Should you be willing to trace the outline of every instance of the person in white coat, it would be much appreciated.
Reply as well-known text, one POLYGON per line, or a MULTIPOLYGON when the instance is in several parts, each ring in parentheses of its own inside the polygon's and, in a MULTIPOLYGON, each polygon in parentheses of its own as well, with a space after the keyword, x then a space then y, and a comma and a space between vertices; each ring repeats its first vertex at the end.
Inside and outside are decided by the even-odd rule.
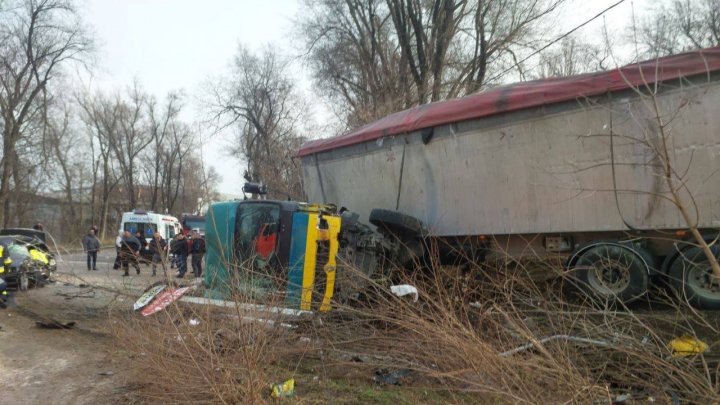
POLYGON ((124 234, 123 230, 119 230, 115 241, 116 255, 115 262, 114 260, 113 270, 117 270, 120 269, 121 264, 120 251, 122 240, 123 234, 124 234))

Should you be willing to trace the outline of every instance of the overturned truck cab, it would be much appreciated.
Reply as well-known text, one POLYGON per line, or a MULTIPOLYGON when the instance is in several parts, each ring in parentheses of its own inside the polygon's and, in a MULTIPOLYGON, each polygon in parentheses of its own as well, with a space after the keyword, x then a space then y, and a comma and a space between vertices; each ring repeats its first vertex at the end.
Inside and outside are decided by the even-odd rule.
POLYGON ((206 217, 206 236, 207 249, 204 282, 210 297, 223 299, 238 298, 245 300, 260 300, 278 305, 305 310, 329 311, 335 301, 343 301, 356 298, 377 268, 379 261, 389 253, 395 252, 399 249, 369 227, 358 222, 357 215, 343 209, 339 210, 334 205, 313 205, 294 201, 244 200, 211 204, 206 217))

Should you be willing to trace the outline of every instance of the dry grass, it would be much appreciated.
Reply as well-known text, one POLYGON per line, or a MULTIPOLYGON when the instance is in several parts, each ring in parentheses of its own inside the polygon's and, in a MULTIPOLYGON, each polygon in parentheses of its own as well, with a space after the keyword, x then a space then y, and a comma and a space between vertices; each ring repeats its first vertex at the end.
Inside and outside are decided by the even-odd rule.
MULTIPOLYGON (((289 321, 280 315, 179 304, 149 318, 132 317, 115 331, 124 348, 137 357, 138 379, 145 382, 141 393, 146 400, 160 402, 269 403, 269 385, 294 376, 304 380, 297 388, 296 402, 312 402, 311 397, 338 403, 403 403, 402 399, 430 403, 611 403, 619 394, 629 394, 642 402, 672 403, 676 399, 693 403, 716 403, 720 401, 715 340, 718 333, 718 320, 713 313, 701 313, 667 298, 658 301, 637 303, 631 308, 597 302, 588 303, 566 295, 562 276, 548 281, 534 281, 525 266, 516 263, 502 268, 467 266, 461 269, 432 266, 434 271, 416 271, 400 281, 417 286, 420 292, 419 302, 389 294, 385 285, 373 284, 364 301, 347 304, 327 314, 315 316, 313 321, 289 321), (390 397, 369 397, 364 400, 352 400, 360 394, 346 382, 371 388, 373 371, 411 369, 399 395, 395 388, 378 388, 394 394, 390 397), (685 358, 672 358, 667 342, 682 334, 696 335, 712 345, 707 354, 685 358), (318 375, 322 383, 311 388, 307 373, 318 375), (543 338, 561 335, 589 340, 573 341, 560 337, 544 342, 543 338), (515 353, 503 353, 530 343, 535 346, 515 353), (190 319, 200 320, 197 326, 190 325, 190 319), (293 322, 293 328, 278 325, 293 322)), ((237 296, 236 303, 245 304, 248 298, 237 296)))
POLYGON ((114 332, 124 349, 136 357, 137 380, 144 382, 140 394, 146 401, 181 403, 263 403, 268 397, 270 383, 281 381, 287 377, 286 367, 278 366, 279 361, 302 356, 304 351, 302 343, 294 330, 280 325, 284 321, 281 315, 263 313, 237 308, 231 309, 178 303, 170 305, 165 311, 146 318, 137 315, 118 325, 114 332))

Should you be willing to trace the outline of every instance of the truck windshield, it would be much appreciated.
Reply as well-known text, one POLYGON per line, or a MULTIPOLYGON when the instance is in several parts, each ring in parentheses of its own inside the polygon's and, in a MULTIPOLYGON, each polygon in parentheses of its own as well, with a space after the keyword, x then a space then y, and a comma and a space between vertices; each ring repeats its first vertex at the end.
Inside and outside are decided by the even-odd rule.
POLYGON ((240 204, 237 215, 235 231, 235 257, 240 262, 246 262, 250 260, 253 267, 264 267, 270 260, 275 252, 280 214, 280 206, 272 203, 252 203, 250 204, 240 204))

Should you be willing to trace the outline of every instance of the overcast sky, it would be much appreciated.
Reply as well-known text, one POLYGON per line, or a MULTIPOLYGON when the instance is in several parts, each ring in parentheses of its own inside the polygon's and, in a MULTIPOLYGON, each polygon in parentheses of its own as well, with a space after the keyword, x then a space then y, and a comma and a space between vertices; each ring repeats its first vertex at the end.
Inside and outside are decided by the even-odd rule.
MULTIPOLYGON (((255 50, 271 43, 296 53, 289 45, 292 34, 292 21, 299 11, 299 0, 84 0, 83 10, 84 18, 95 32, 99 47, 98 66, 91 85, 107 89, 124 89, 137 77, 145 90, 159 98, 173 90, 184 90, 188 96, 188 108, 184 118, 188 120, 201 120, 197 99, 201 96, 202 84, 211 76, 226 72, 239 42, 255 50)), ((226 155, 228 135, 211 137, 208 129, 204 134, 203 155, 205 164, 214 166, 224 177, 219 190, 223 193, 240 194, 242 185, 241 162, 226 155)), ((577 1, 571 12, 558 23, 571 28, 616 1, 611 0, 577 1)), ((607 22, 614 25, 630 17, 632 5, 637 9, 644 5, 644 0, 627 1, 606 15, 607 22)), ((601 20, 583 29, 589 36, 598 31, 601 20)), ((298 77, 298 81, 306 87, 309 80, 305 77, 298 77)))

